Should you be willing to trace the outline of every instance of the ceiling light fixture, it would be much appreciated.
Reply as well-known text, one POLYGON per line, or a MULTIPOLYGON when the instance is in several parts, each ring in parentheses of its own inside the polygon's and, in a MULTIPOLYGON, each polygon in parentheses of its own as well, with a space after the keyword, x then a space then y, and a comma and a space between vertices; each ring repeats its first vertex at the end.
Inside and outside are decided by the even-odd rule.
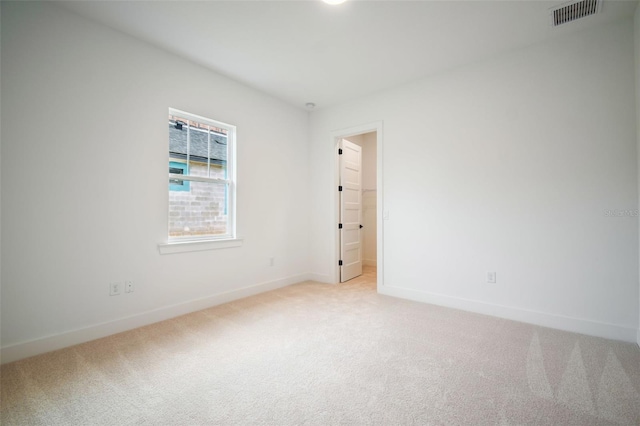
POLYGON ((310 109, 314 109, 316 105, 315 104, 315 103, 310 102, 305 104, 306 108, 310 109))
POLYGON ((326 3, 330 5, 338 5, 343 3, 347 0, 322 0, 326 3))

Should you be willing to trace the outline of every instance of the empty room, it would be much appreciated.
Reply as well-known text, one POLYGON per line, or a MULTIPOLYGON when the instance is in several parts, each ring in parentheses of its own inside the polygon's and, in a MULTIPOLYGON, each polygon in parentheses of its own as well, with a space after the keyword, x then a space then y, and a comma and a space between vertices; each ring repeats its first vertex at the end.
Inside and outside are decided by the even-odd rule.
POLYGON ((409 425, 640 425, 640 4, 637 0, 389 1, 351 0, 254 1, 0 1, 0 422, 4 425, 409 425))

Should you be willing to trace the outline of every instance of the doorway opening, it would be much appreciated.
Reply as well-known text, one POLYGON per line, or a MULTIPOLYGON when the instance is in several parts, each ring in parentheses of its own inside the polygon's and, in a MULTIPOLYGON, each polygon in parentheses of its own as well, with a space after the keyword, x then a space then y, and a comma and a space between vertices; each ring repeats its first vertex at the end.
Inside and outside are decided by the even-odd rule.
POLYGON ((337 266, 335 283, 365 280, 375 282, 379 288, 382 283, 382 217, 381 213, 382 203, 382 163, 381 159, 382 135, 382 123, 368 125, 337 132, 333 135, 336 151, 336 179, 337 183, 336 202, 336 250, 337 266))

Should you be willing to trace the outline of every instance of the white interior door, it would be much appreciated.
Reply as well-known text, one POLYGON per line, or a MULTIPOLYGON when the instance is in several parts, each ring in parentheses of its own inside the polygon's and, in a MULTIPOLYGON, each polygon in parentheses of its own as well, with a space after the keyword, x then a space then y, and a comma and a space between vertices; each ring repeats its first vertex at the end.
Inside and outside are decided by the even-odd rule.
POLYGON ((341 261, 340 272, 340 282, 344 282, 362 274, 362 241, 361 237, 362 209, 362 156, 361 147, 344 139, 340 143, 341 154, 339 155, 340 171, 340 184, 341 188, 340 195, 340 256, 341 261))

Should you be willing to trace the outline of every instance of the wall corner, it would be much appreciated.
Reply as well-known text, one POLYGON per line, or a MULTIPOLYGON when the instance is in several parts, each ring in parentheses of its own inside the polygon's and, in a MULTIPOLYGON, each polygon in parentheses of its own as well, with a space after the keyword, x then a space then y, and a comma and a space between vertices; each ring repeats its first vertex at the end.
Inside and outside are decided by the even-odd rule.
MULTIPOLYGON (((636 109, 636 123, 637 143, 636 145, 637 157, 638 190, 640 191, 640 2, 637 3, 633 21, 634 33, 635 77, 636 109)), ((637 342, 640 347, 640 278, 638 281, 638 321, 637 342)), ((640 232, 638 238, 640 245, 640 232)), ((640 268, 640 258, 639 260, 639 270, 640 268)), ((639 210, 640 208, 640 200, 639 202, 639 210)))

